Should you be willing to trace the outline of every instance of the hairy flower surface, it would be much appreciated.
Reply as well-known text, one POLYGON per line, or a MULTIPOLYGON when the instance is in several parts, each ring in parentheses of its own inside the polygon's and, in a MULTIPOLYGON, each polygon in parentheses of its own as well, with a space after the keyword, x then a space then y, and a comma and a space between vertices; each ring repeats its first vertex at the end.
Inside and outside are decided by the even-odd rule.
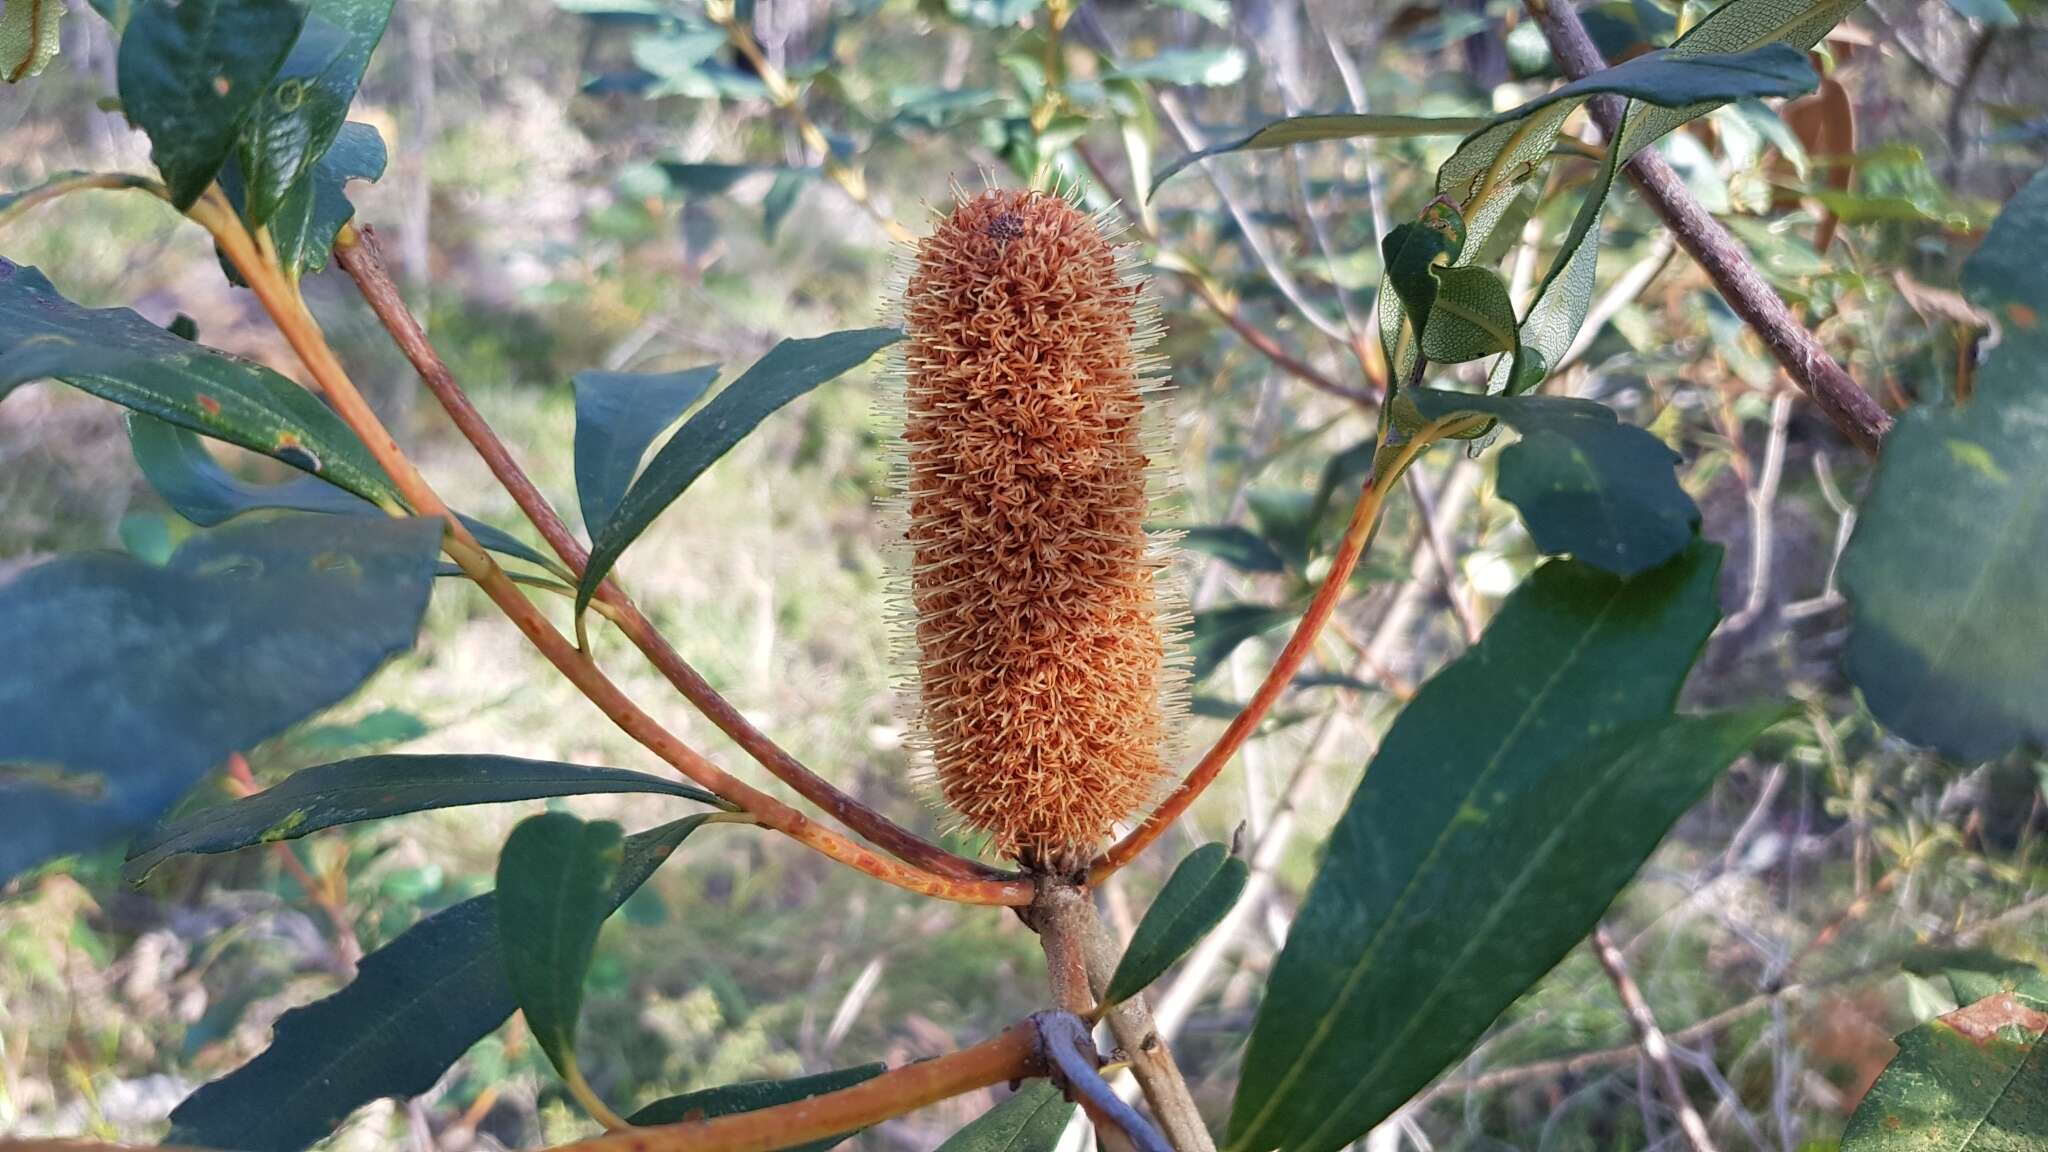
POLYGON ((1178 680, 1155 583, 1164 561, 1145 527, 1154 492, 1144 393, 1159 386, 1140 350, 1157 336, 1144 292, 1097 221, 1056 194, 996 189, 962 201, 915 250, 904 297, 905 485, 911 555, 909 607, 917 655, 920 727, 942 798, 1000 854, 1061 871, 1084 863, 1112 828, 1160 790, 1166 723, 1162 697, 1178 680))

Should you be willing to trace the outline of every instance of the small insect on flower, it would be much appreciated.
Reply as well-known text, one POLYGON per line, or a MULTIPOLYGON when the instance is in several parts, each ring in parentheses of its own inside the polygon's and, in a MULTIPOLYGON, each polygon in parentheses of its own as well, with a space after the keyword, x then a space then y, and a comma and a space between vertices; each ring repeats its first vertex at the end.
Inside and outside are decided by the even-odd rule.
POLYGON ((1084 865, 1112 829, 1160 791, 1184 679, 1170 588, 1162 587, 1168 543, 1144 527, 1163 487, 1161 422, 1147 413, 1147 396, 1164 388, 1158 362, 1142 354, 1158 337, 1156 313, 1126 255, 1106 234, 1104 223, 1055 193, 994 189, 961 201, 911 253, 902 300, 904 422, 898 473, 907 517, 908 571, 904 620, 917 672, 914 734, 930 754, 937 792, 965 826, 986 835, 992 849, 1032 867, 1067 873, 1084 865))

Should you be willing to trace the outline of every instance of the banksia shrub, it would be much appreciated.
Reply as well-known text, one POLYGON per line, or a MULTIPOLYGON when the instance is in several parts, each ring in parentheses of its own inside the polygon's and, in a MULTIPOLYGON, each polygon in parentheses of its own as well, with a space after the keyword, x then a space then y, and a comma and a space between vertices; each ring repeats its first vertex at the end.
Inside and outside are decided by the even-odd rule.
POLYGON ((917 735, 929 752, 938 793, 966 827, 987 835, 992 849, 1028 864, 1066 872, 1085 862, 1117 822, 1129 818, 1161 789, 1169 706, 1181 678, 1157 580, 1165 558, 1144 527, 1158 486, 1145 395, 1163 385, 1142 353, 1158 332, 1143 286, 1097 220, 1054 193, 994 189, 963 201, 912 254, 902 303, 905 424, 901 476, 908 515, 908 620, 917 668, 917 735))

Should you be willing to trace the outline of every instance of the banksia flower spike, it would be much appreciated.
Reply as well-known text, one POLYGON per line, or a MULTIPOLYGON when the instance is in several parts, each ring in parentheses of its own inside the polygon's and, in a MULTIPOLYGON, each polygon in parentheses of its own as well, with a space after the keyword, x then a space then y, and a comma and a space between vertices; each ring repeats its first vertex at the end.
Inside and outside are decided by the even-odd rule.
POLYGON ((938 793, 965 827, 987 835, 991 849, 1031 866, 1064 873, 1082 867, 1113 828, 1161 791, 1171 715, 1185 677, 1159 577, 1166 563, 1163 540, 1148 535, 1144 524, 1162 485, 1153 461, 1163 425, 1147 413, 1146 395, 1165 386, 1142 350, 1158 338, 1156 312, 1105 224, 1055 193, 993 189, 962 201, 911 254, 902 302, 904 427, 899 473, 907 516, 908 572, 904 622, 916 668, 915 735, 929 753, 938 793))

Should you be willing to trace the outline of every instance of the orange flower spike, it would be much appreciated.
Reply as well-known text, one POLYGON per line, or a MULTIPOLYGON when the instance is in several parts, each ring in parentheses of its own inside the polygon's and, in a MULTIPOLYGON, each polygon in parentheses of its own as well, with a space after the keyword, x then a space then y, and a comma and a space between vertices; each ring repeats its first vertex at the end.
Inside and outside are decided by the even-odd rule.
POLYGON ((901 468, 909 522, 909 621, 918 675, 917 735, 931 755, 937 791, 966 827, 987 835, 992 849, 1028 865, 1064 872, 1081 868, 1112 830, 1158 793, 1165 779, 1169 715, 1184 679, 1159 577, 1166 564, 1164 543, 1144 529, 1159 488, 1145 395, 1164 386, 1141 351, 1158 337, 1156 321, 1142 284, 1097 220, 1054 193, 994 189, 960 203, 914 251, 903 298, 905 427, 901 468))

